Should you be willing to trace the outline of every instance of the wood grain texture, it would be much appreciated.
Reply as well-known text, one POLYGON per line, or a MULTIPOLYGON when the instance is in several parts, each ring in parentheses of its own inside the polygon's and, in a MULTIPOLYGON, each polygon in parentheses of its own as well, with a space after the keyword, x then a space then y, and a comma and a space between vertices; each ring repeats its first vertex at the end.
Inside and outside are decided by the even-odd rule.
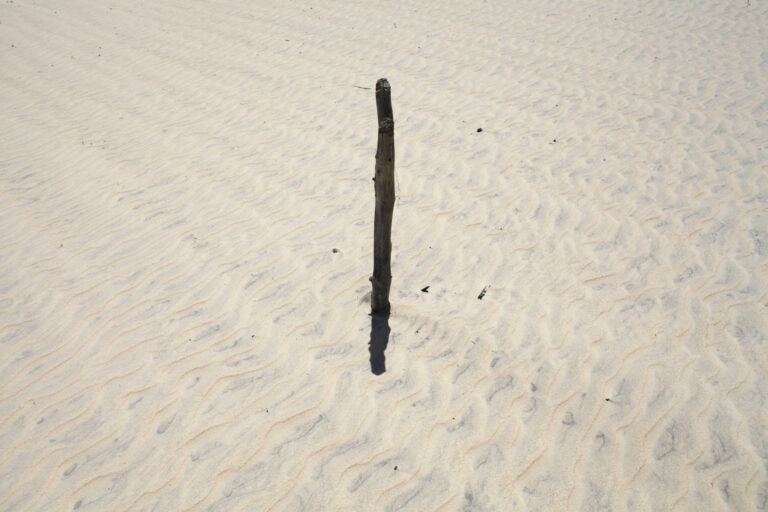
POLYGON ((388 313, 390 309, 389 295, 391 284, 391 254, 392 250, 391 231, 395 197, 395 165, 394 124, 390 85, 386 78, 377 80, 375 91, 378 125, 378 137, 375 161, 375 175, 374 179, 375 197, 374 238, 374 267, 371 279, 372 284, 371 307, 374 314, 388 313))

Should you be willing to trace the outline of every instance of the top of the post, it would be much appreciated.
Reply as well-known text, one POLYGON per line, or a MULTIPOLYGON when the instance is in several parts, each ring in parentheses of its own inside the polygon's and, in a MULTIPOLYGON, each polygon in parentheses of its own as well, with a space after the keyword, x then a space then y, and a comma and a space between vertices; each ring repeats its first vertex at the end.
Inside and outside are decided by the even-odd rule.
POLYGON ((393 113, 391 101, 391 88, 387 78, 377 79, 375 92, 376 96, 377 112, 380 131, 393 131, 394 124, 393 119, 393 113))
POLYGON ((381 78, 377 80, 376 85, 376 90, 377 94, 381 89, 389 89, 391 88, 389 83, 387 79, 385 78, 381 78))

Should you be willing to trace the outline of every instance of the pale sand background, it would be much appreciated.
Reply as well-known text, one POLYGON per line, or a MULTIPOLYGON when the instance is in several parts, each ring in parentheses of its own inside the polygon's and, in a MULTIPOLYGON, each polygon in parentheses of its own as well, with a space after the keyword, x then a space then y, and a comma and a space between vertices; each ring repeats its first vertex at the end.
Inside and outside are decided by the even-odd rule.
POLYGON ((766 510, 768 504, 768 10, 764 1, 674 2, 343 1, 311 2, 7 0, 0 7, 0 510, 468 510, 692 510, 766 510), (374 94, 369 88, 383 75, 392 83, 396 122, 398 198, 394 224, 393 311, 385 374, 374 377, 368 364, 368 277, 372 268, 373 164, 376 136, 374 94))

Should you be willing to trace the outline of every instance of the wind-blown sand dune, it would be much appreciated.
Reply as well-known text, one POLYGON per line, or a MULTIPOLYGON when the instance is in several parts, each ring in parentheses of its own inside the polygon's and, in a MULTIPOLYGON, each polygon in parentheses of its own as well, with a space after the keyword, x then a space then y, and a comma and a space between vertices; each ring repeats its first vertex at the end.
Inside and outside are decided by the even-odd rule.
POLYGON ((170 1, 165 2, 8 0, 0 10, 0 510, 227 510, 700 511, 768 509, 768 11, 764 2, 369 1, 308 2, 170 1), (392 311, 384 374, 373 375, 369 362, 374 153, 376 143, 375 80, 388 77, 394 102, 398 200, 394 211, 392 311))

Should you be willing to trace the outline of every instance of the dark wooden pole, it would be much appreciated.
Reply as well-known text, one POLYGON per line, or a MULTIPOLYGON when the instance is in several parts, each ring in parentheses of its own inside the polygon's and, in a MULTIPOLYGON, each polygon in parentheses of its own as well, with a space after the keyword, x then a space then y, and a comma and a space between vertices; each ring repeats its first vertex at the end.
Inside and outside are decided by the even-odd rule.
POLYGON ((390 83, 383 77, 376 82, 376 100, 378 120, 378 139, 376 155, 374 184, 375 192, 374 247, 374 265, 373 274, 371 278, 372 286, 371 306, 373 313, 388 313, 390 309, 389 296, 391 281, 391 229, 395 196, 394 167, 395 156, 394 147, 394 126, 390 83))

